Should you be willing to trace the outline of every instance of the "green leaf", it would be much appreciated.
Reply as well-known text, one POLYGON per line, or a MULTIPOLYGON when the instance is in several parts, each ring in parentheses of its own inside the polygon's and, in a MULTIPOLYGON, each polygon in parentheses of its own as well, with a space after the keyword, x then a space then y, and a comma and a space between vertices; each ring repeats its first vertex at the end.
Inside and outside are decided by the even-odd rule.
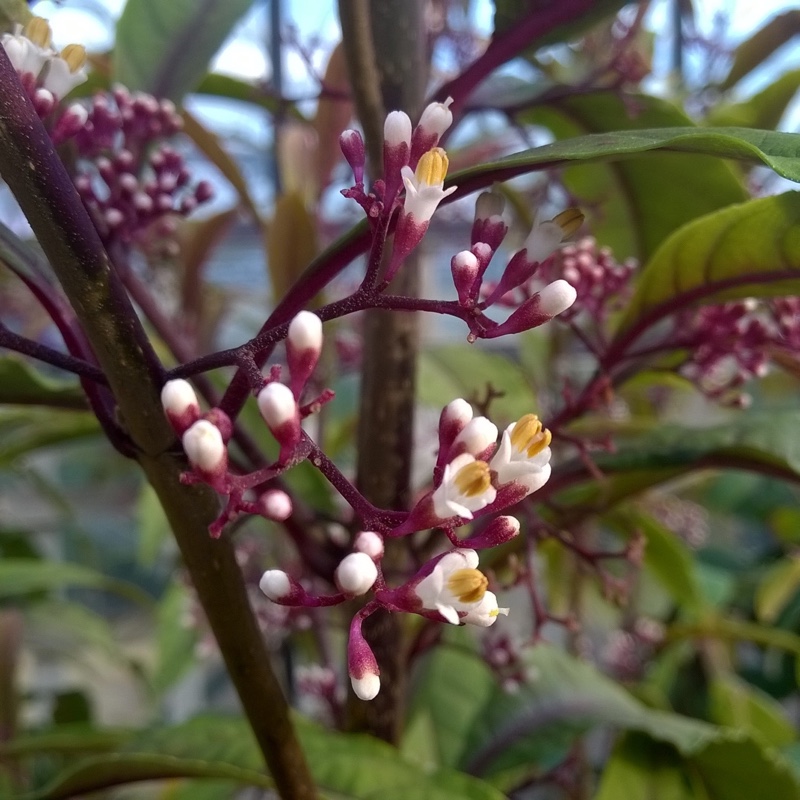
POLYGON ((160 0, 128 0, 117 24, 113 65, 114 79, 131 90, 140 90, 179 102, 186 93, 193 90, 206 72, 208 64, 236 22, 249 10, 253 0, 171 0, 165 3, 160 0))
POLYGON ((422 402, 435 408, 441 408, 455 397, 461 396, 468 400, 480 400, 486 397, 487 384, 503 392, 503 396, 492 401, 492 414, 498 420, 513 421, 532 410, 532 389, 519 365, 495 349, 485 348, 478 345, 456 344, 425 349, 421 354, 418 379, 419 395, 422 402))
POLYGON ((171 541, 170 537, 171 529, 165 513, 156 493, 150 484, 145 483, 142 487, 136 506, 136 512, 138 539, 137 559, 142 565, 148 567, 154 566, 160 554, 165 543, 171 541))
POLYGON ((764 577, 757 588, 755 598, 755 610, 759 621, 768 624, 774 623, 784 609, 800 588, 800 556, 790 555, 771 568, 764 577))
POLYGON ((615 347, 632 340, 650 326, 670 313, 692 304, 753 296, 774 296, 800 293, 800 193, 791 193, 749 201, 704 216, 678 230, 664 242, 640 274, 634 294, 620 323, 615 347))
POLYGON ((786 717, 780 704, 769 696, 733 675, 715 677, 710 684, 711 713, 713 720, 719 724, 747 732, 772 746, 781 747, 789 744, 797 738, 794 728, 786 717))
POLYGON ((33 16, 25 0, 0 0, 0 30, 10 32, 13 28, 15 24, 26 24, 33 16))
POLYGON ((80 564, 19 558, 3 558, 0 562, 0 598, 4 599, 21 597, 36 592, 72 588, 87 588, 112 592, 148 608, 152 607, 152 600, 150 596, 132 584, 108 577, 101 573, 80 564))
POLYGON ((56 379, 37 370, 28 361, 17 355, 0 356, 0 404, 45 405, 54 405, 66 408, 85 409, 87 405, 85 397, 76 381, 72 380, 67 381, 56 379))
POLYGON ((197 637, 195 629, 186 623, 186 618, 190 605, 190 596, 186 587, 177 583, 173 583, 159 602, 157 618, 157 631, 156 635, 157 657, 156 669, 152 679, 153 686, 157 692, 162 692, 180 678, 195 662, 195 649, 197 637))
POLYGON ((707 121, 713 125, 730 125, 768 129, 777 127, 788 106, 800 88, 800 70, 791 70, 770 83, 766 88, 744 101, 736 103, 721 103, 712 109, 707 121))
POLYGON ((735 51, 734 62, 727 76, 720 86, 721 90, 727 90, 765 61, 780 47, 800 32, 800 11, 792 10, 778 15, 769 20, 765 25, 749 38, 740 44, 735 51))
POLYGON ((599 787, 594 800, 674 800, 703 800, 702 796, 695 793, 686 774, 686 765, 674 748, 655 741, 641 734, 625 734, 617 743, 612 754, 603 771, 599 787))
POLYGON ((272 113, 283 112, 300 121, 307 122, 306 117, 301 114, 293 103, 289 102, 282 98, 278 100, 275 96, 265 92, 261 86, 227 75, 215 73, 209 73, 201 81, 196 89, 197 93, 237 100, 257 105, 272 113))
MULTIPOLYGON (((647 160, 618 160, 608 164, 583 164, 565 169, 563 177, 565 184, 587 214, 589 227, 600 242, 611 247, 619 259, 631 256, 644 260, 650 257, 661 242, 672 232, 693 219, 730 204, 743 201, 747 196, 740 180, 729 165, 720 160, 662 152, 647 160)), ((642 95, 622 97, 618 92, 593 92, 550 102, 522 115, 523 121, 546 126, 560 139, 585 134, 605 134, 619 136, 626 132, 691 124, 691 120, 675 106, 661 99, 642 95)))
POLYGON ((63 410, 56 414, 50 409, 26 408, 19 410, 0 409, 0 466, 8 466, 18 458, 35 450, 73 440, 97 435, 100 431, 99 425, 93 414, 86 412, 63 410))

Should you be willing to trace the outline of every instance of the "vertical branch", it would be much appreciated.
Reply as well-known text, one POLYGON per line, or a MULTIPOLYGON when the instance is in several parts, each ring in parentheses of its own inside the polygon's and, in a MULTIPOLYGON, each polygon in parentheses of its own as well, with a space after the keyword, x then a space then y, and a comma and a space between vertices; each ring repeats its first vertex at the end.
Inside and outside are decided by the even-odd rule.
POLYGON ((164 507, 194 585, 247 716, 281 796, 287 800, 312 800, 316 793, 283 696, 250 605, 230 539, 211 540, 206 527, 218 511, 218 498, 207 487, 187 487, 180 485, 181 462, 170 453, 175 441, 160 404, 162 370, 95 230, 43 126, 24 92, 4 50, 0 47, 0 172, 17 198, 78 317, 117 402, 119 416, 135 446, 138 459, 164 507))
MULTIPOLYGON (((371 310, 365 314, 363 359, 358 436, 357 487, 370 502, 383 508, 404 509, 408 507, 412 452, 418 342, 416 314, 371 310)), ((415 117, 422 101, 427 70, 422 4, 419 0, 340 0, 345 49, 351 69, 356 104, 362 119, 373 179, 380 171, 384 110, 403 110, 415 117), (376 97, 376 79, 380 79, 380 103, 376 97), (366 73, 371 58, 378 69, 366 73)), ((363 629, 381 667, 381 693, 368 704, 352 699, 350 727, 362 728, 389 741, 398 740, 402 718, 406 644, 398 618, 381 609, 366 620, 363 629)), ((403 265, 391 290, 406 296, 418 295, 418 264, 412 257, 403 265)), ((393 541, 388 547, 383 565, 390 570, 401 563, 404 545, 393 541)))

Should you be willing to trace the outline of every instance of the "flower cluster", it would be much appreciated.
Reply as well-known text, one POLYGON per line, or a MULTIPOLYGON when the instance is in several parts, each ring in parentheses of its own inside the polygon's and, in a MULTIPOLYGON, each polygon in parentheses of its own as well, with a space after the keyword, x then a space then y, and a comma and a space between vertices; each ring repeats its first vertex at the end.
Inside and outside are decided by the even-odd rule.
POLYGON ((85 68, 86 52, 82 45, 69 44, 59 52, 52 47, 52 32, 47 21, 40 17, 33 17, 25 26, 17 25, 13 33, 4 33, 0 41, 36 111, 47 127, 56 145, 74 135, 86 120, 86 110, 78 103, 65 108, 60 103, 74 88, 87 80, 85 68))
POLYGON ((116 87, 111 94, 96 94, 86 112, 85 122, 73 137, 80 158, 75 185, 103 241, 127 244, 143 235, 168 236, 175 233, 175 217, 187 215, 212 198, 211 186, 205 180, 193 184, 182 154, 160 140, 172 136, 182 129, 182 120, 173 103, 139 92, 133 94, 123 87, 116 87))

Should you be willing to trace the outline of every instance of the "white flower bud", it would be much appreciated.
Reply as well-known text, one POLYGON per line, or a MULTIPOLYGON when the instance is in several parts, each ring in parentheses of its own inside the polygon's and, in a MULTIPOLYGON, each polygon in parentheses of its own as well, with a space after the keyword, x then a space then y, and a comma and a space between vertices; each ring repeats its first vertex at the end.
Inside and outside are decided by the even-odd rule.
POLYGON ((461 398, 456 398, 445 407, 442 413, 442 422, 458 422, 466 425, 473 417, 473 410, 470 404, 465 400, 461 398))
POLYGON ((288 342, 299 351, 308 350, 320 351, 322 344, 322 322, 316 314, 308 311, 301 311, 291 321, 288 331, 288 342))
POLYGON ((563 279, 559 279, 544 287, 539 294, 539 310, 543 313, 549 316, 554 317, 570 308, 574 303, 577 297, 577 293, 574 287, 563 279))
POLYGON ((198 469, 208 473, 216 472, 225 464, 227 452, 220 430, 207 420, 197 420, 183 435, 182 441, 184 449, 191 464, 198 469))
POLYGON ((290 594, 292 587, 289 576, 283 570, 268 570, 263 575, 259 582, 259 586, 262 592, 271 600, 278 601, 290 594))
POLYGON ((444 103, 435 102, 430 104, 424 109, 419 122, 419 126, 426 134, 434 134, 439 137, 452 125, 453 119, 453 115, 449 108, 453 101, 453 97, 448 97, 444 103))
POLYGON ((380 678, 378 674, 368 672, 357 678, 351 674, 351 684, 354 692, 361 700, 368 701, 373 699, 379 693, 380 687, 380 678))
POLYGON ((273 520, 280 521, 286 520, 291 515, 293 508, 291 499, 287 493, 278 489, 272 489, 263 493, 260 497, 258 502, 265 517, 273 520))
POLYGON ((257 399, 258 406, 262 416, 270 428, 276 428, 293 419, 297 413, 297 404, 291 390, 284 384, 273 381, 265 386, 259 393, 257 399))
POLYGON ((197 397, 192 387, 187 381, 180 379, 166 381, 162 389, 161 396, 162 407, 166 413, 176 416, 180 416, 194 408, 199 408, 197 397))
POLYGON ((457 437, 453 446, 463 445, 465 451, 475 456, 481 454, 491 445, 496 443, 498 436, 498 429, 489 419, 483 416, 472 418, 457 437))
POLYGON ((361 531, 356 537, 353 547, 355 551, 367 554, 371 559, 378 559, 384 554, 384 544, 380 535, 372 531, 361 531))
POLYGON ((391 147, 399 146, 404 143, 410 145, 412 133, 412 125, 409 117, 405 112, 399 111, 392 111, 387 115, 384 126, 384 138, 385 144, 391 147))
POLYGON ((350 554, 343 559, 337 568, 335 574, 336 583, 344 593, 352 595, 363 595, 373 586, 377 577, 377 568, 371 557, 362 551, 350 554))

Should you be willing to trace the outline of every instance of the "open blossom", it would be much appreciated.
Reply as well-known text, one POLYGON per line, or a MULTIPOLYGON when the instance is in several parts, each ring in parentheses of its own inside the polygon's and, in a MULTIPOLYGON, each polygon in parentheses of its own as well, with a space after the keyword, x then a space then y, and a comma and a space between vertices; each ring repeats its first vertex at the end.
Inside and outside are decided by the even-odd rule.
POLYGON ((418 582, 414 588, 414 592, 425 610, 438 611, 449 623, 457 625, 462 621, 486 626, 491 625, 498 614, 507 614, 509 609, 498 609, 495 595, 487 591, 488 581, 485 575, 477 569, 479 560, 476 551, 471 549, 458 549, 446 554, 440 558, 428 575, 418 582), (459 612, 465 614, 463 618, 459 616, 459 612))
POLYGON ((509 426, 504 432, 500 444, 489 465, 497 475, 497 482, 501 485, 512 482, 523 485, 529 494, 542 487, 550 477, 551 470, 550 463, 551 453, 549 445, 552 438, 550 431, 542 426, 541 422, 535 414, 528 414, 509 426))
POLYGON ((444 149, 437 147, 424 154, 420 159, 415 172, 406 166, 402 170, 403 181, 406 187, 406 196, 404 206, 404 213, 412 217, 418 225, 429 221, 441 201, 455 191, 457 187, 451 187, 444 191, 443 186, 449 165, 449 160, 444 149))
POLYGON ((442 482, 432 495, 433 509, 437 517, 442 520, 457 517, 471 520, 474 511, 480 510, 495 501, 497 491, 492 487, 489 463, 477 460, 471 453, 462 453, 445 466, 442 482))

